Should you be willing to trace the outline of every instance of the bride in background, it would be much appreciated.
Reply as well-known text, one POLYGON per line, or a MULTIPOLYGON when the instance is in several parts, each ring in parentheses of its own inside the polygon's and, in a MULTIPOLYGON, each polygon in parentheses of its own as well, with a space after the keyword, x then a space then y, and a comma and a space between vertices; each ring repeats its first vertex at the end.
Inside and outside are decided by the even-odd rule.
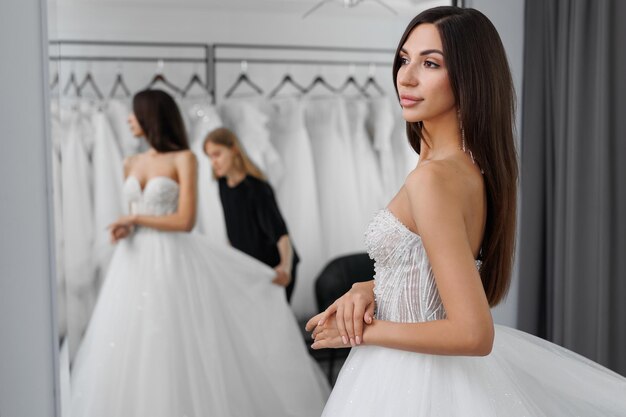
POLYGON ((191 233, 195 221, 197 195, 196 160, 189 148, 180 113, 173 99, 161 90, 145 90, 135 96, 129 122, 133 135, 147 139, 150 149, 125 161, 123 194, 131 212, 110 226, 111 238, 117 245, 93 315, 72 369, 71 417, 75 417, 272 416, 319 416, 328 394, 328 387, 305 347, 294 317, 285 299, 283 288, 271 283, 277 274, 272 268, 230 247, 214 245, 205 238, 191 233))

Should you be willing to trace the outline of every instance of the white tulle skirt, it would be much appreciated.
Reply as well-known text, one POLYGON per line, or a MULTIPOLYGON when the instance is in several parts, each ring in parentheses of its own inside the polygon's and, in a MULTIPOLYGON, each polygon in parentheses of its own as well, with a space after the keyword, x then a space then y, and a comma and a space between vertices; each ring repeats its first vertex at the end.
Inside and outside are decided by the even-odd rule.
POLYGON ((252 258, 231 248, 212 244, 203 237, 186 233, 169 233, 141 228, 137 233, 119 243, 116 249, 85 337, 72 368, 71 391, 71 417, 137 417, 320 416, 328 393, 328 388, 315 363, 309 356, 293 315, 286 301, 284 289, 270 283, 275 274, 272 269, 252 258))
POLYGON ((322 416, 431 417, 578 417, 626 416, 626 378, 568 350, 523 332, 503 326, 496 326, 496 336, 492 353, 484 357, 467 357, 428 355, 372 346, 354 347, 341 371, 322 416))

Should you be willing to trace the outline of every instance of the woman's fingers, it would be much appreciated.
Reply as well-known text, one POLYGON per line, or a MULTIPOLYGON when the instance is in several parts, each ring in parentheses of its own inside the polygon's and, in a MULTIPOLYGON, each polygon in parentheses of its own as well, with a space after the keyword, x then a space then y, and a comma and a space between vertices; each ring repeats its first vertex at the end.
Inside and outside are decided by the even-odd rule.
POLYGON ((348 303, 344 306, 343 317, 337 317, 338 320, 343 320, 346 331, 347 337, 351 346, 355 346, 356 344, 355 339, 353 319, 355 305, 352 303, 348 303))
POLYGON ((310 332, 311 331, 315 329, 319 324, 319 323, 325 312, 323 312, 314 316, 307 322, 305 326, 305 330, 310 332))
POLYGON ((364 321, 368 324, 371 324, 374 316, 375 306, 375 305, 372 301, 368 306, 363 317, 364 321))
POLYGON ((345 325, 343 317, 344 317, 344 305, 340 303, 337 307, 336 319, 336 323, 339 334, 344 344, 348 344, 349 342, 348 335, 346 331, 345 325))
POLYGON ((356 345, 360 345, 362 340, 363 330, 364 317, 365 313, 365 306, 361 303, 357 303, 354 308, 352 320, 354 325, 354 333, 355 341, 356 345))
POLYGON ((311 347, 316 350, 318 349, 329 348, 336 348, 343 347, 347 345, 346 343, 342 343, 342 339, 338 336, 331 336, 324 334, 326 333, 321 333, 318 338, 317 337, 311 347))
POLYGON ((338 303, 340 299, 338 299, 332 304, 323 312, 318 324, 323 325, 331 316, 337 312, 337 309, 338 303))

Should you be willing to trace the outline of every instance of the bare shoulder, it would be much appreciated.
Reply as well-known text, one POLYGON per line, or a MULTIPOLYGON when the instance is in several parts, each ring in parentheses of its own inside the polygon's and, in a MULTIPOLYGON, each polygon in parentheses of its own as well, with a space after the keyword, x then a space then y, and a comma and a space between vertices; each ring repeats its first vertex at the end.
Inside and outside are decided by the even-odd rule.
POLYGON ((471 183, 473 174, 455 161, 447 160, 436 160, 421 164, 406 178, 405 187, 416 228, 420 234, 427 233, 432 230, 439 231, 451 226, 460 228, 464 228, 466 214, 472 211, 474 187, 471 183))
POLYGON ((135 165, 141 154, 135 154, 137 155, 132 155, 128 156, 124 159, 123 164, 124 175, 125 177, 129 175, 133 166, 135 165))
POLYGON ((410 173, 405 182, 405 188, 411 200, 432 200, 433 198, 457 201, 461 198, 467 181, 463 172, 456 164, 449 161, 430 161, 420 165, 410 173))
POLYGON ((190 165, 194 165, 198 162, 197 161, 195 154, 190 150, 184 150, 180 151, 177 151, 174 156, 175 161, 177 164, 190 165))

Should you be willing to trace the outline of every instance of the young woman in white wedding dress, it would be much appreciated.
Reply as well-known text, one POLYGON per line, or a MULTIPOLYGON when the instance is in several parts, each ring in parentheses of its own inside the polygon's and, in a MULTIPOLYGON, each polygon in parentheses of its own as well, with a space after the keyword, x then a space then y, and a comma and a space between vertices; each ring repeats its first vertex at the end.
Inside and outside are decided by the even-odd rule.
POLYGON ((376 264, 374 280, 356 285, 326 311, 308 321, 307 328, 313 330, 315 348, 354 347, 344 365, 322 416, 517 417, 626 416, 626 378, 559 346, 514 329, 493 325, 490 308, 503 299, 509 284, 515 236, 517 168, 513 134, 514 104, 512 83, 505 52, 495 28, 483 14, 473 9, 442 7, 424 11, 410 23, 399 44, 392 70, 411 146, 421 155, 418 163, 388 207, 376 214, 365 235, 368 249, 376 264))
POLYGON ((130 123, 134 136, 144 136, 151 147, 148 151, 125 161, 124 195, 131 212, 110 226, 112 239, 117 245, 92 318, 72 369, 71 417, 75 417, 272 416, 319 416, 328 393, 304 345, 295 320, 286 302, 283 288, 271 283, 277 273, 257 260, 227 246, 214 245, 205 237, 189 233, 194 225, 196 205, 196 158, 189 149, 180 113, 171 97, 162 91, 148 90, 135 95, 130 123))

